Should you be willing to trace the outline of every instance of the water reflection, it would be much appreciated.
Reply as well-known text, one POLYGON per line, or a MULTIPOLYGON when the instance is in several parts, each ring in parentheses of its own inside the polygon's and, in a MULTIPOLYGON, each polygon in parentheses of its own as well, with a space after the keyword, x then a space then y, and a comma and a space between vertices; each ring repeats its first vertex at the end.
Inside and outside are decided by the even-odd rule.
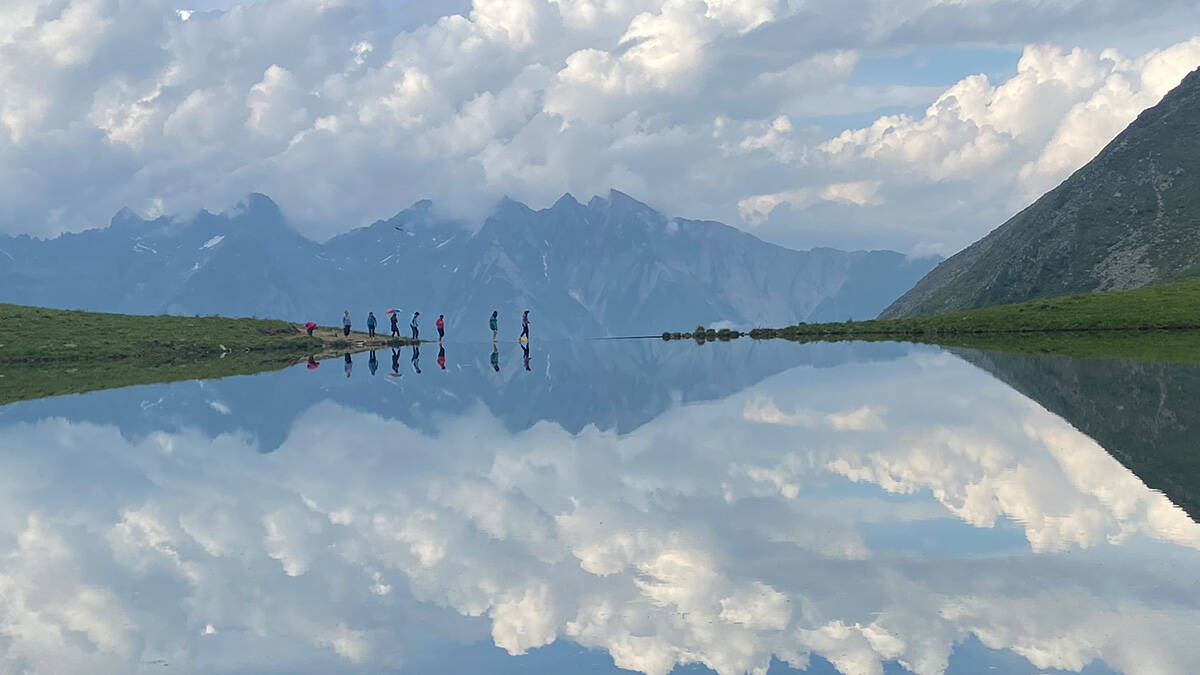
POLYGON ((537 358, 539 378, 487 379, 500 354, 433 379, 413 378, 400 398, 370 377, 347 382, 336 372, 297 370, 217 383, 142 388, 138 394, 158 429, 132 434, 117 421, 128 391, 0 408, 0 655, 20 671, 123 672, 161 660, 184 672, 455 670, 463 650, 481 642, 498 646, 470 672, 494 671, 511 656, 566 643, 599 650, 617 667, 655 674, 697 663, 723 674, 831 664, 842 673, 987 671, 957 650, 964 641, 1008 655, 1003 672, 1111 667, 1124 672, 1186 673, 1198 660, 1200 527, 1086 436, 991 375, 937 349, 886 345, 708 345, 704 349, 612 344, 592 349, 566 345, 537 358), (215 423, 281 416, 282 438, 264 454, 265 429, 215 423), (286 398, 288 407, 272 408, 272 394, 286 398), (533 407, 536 419, 512 411, 533 407))

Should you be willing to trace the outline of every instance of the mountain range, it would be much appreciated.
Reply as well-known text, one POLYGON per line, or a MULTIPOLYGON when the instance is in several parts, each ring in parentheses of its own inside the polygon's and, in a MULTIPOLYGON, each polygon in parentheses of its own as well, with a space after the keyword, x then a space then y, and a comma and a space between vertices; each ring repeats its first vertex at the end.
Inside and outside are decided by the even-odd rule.
POLYGON ((227 213, 147 220, 124 208, 107 227, 43 240, 25 236, 0 238, 0 302, 136 314, 258 316, 339 325, 343 310, 349 310, 357 327, 362 327, 368 310, 400 309, 405 315, 419 309, 429 325, 442 312, 450 329, 469 325, 483 333, 492 309, 501 311, 501 331, 515 331, 520 311, 529 308, 535 331, 542 336, 650 334, 693 326, 698 322, 747 326, 872 317, 938 262, 888 251, 790 250, 720 223, 667 217, 623 193, 614 191, 583 204, 566 194, 548 209, 536 210, 505 198, 479 227, 438 216, 430 201, 421 201, 392 217, 318 243, 297 234, 271 199, 255 193, 227 213))
POLYGON ((1157 105, 1145 111, 1094 158, 1057 187, 979 241, 943 262, 881 314, 880 319, 920 316, 1077 293, 1133 288, 1200 275, 1200 69, 1191 73, 1157 105))

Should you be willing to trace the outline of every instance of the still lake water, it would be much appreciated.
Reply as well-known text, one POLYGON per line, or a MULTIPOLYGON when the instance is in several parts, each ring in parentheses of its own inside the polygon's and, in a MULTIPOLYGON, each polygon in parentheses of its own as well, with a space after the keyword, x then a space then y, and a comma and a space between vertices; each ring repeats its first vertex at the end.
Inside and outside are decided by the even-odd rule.
POLYGON ((140 387, 14 404, 0 411, 0 671, 60 673, 410 672, 415 673, 791 673, 1192 673, 1200 662, 1200 526, 1149 482, 1194 508, 1195 489, 1158 460, 1196 450, 1190 425, 1199 401, 1197 368, 989 354, 892 343, 793 344, 742 340, 729 344, 634 342, 533 343, 528 371, 520 347, 502 344, 494 371, 491 344, 447 344, 443 370, 436 345, 398 354, 354 355, 349 372, 342 358, 255 376, 140 387), (1141 479, 1079 428, 1088 431, 1143 475, 1141 479))

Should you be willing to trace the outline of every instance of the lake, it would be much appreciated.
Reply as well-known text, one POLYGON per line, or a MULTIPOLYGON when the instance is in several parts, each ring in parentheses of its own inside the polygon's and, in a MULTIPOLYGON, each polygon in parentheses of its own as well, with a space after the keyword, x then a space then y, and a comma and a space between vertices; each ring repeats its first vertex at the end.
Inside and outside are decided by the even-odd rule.
POLYGON ((1191 673, 1200 661, 1200 531, 1197 494, 1200 366, 1024 355, 895 343, 734 342, 702 345, 645 340, 534 343, 527 354, 516 344, 456 344, 360 354, 253 376, 135 387, 0 406, 0 658, 3 672, 306 673, 772 673, 1191 673))

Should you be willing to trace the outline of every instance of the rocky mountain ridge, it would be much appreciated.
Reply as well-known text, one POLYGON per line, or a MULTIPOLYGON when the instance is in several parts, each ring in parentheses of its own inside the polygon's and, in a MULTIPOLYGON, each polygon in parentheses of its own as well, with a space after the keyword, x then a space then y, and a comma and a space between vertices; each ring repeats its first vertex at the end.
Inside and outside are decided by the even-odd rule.
POLYGON ((422 312, 428 326, 442 312, 450 325, 483 328, 492 309, 502 312, 502 332, 515 330, 520 310, 531 309, 535 328, 542 336, 645 334, 699 322, 748 326, 870 317, 934 265, 934 260, 914 260, 889 251, 789 250, 717 222, 669 218, 619 191, 583 204, 567 194, 548 209, 536 210, 506 198, 475 231, 464 223, 439 217, 429 201, 419 202, 392 217, 317 244, 291 230, 279 208, 267 197, 254 194, 226 214, 200 213, 190 220, 144 219, 125 209, 116 215, 109 227, 43 240, 15 236, 0 241, 0 301, 97 311, 272 317, 337 325, 345 309, 361 327, 368 309, 378 313, 390 308, 422 312))

